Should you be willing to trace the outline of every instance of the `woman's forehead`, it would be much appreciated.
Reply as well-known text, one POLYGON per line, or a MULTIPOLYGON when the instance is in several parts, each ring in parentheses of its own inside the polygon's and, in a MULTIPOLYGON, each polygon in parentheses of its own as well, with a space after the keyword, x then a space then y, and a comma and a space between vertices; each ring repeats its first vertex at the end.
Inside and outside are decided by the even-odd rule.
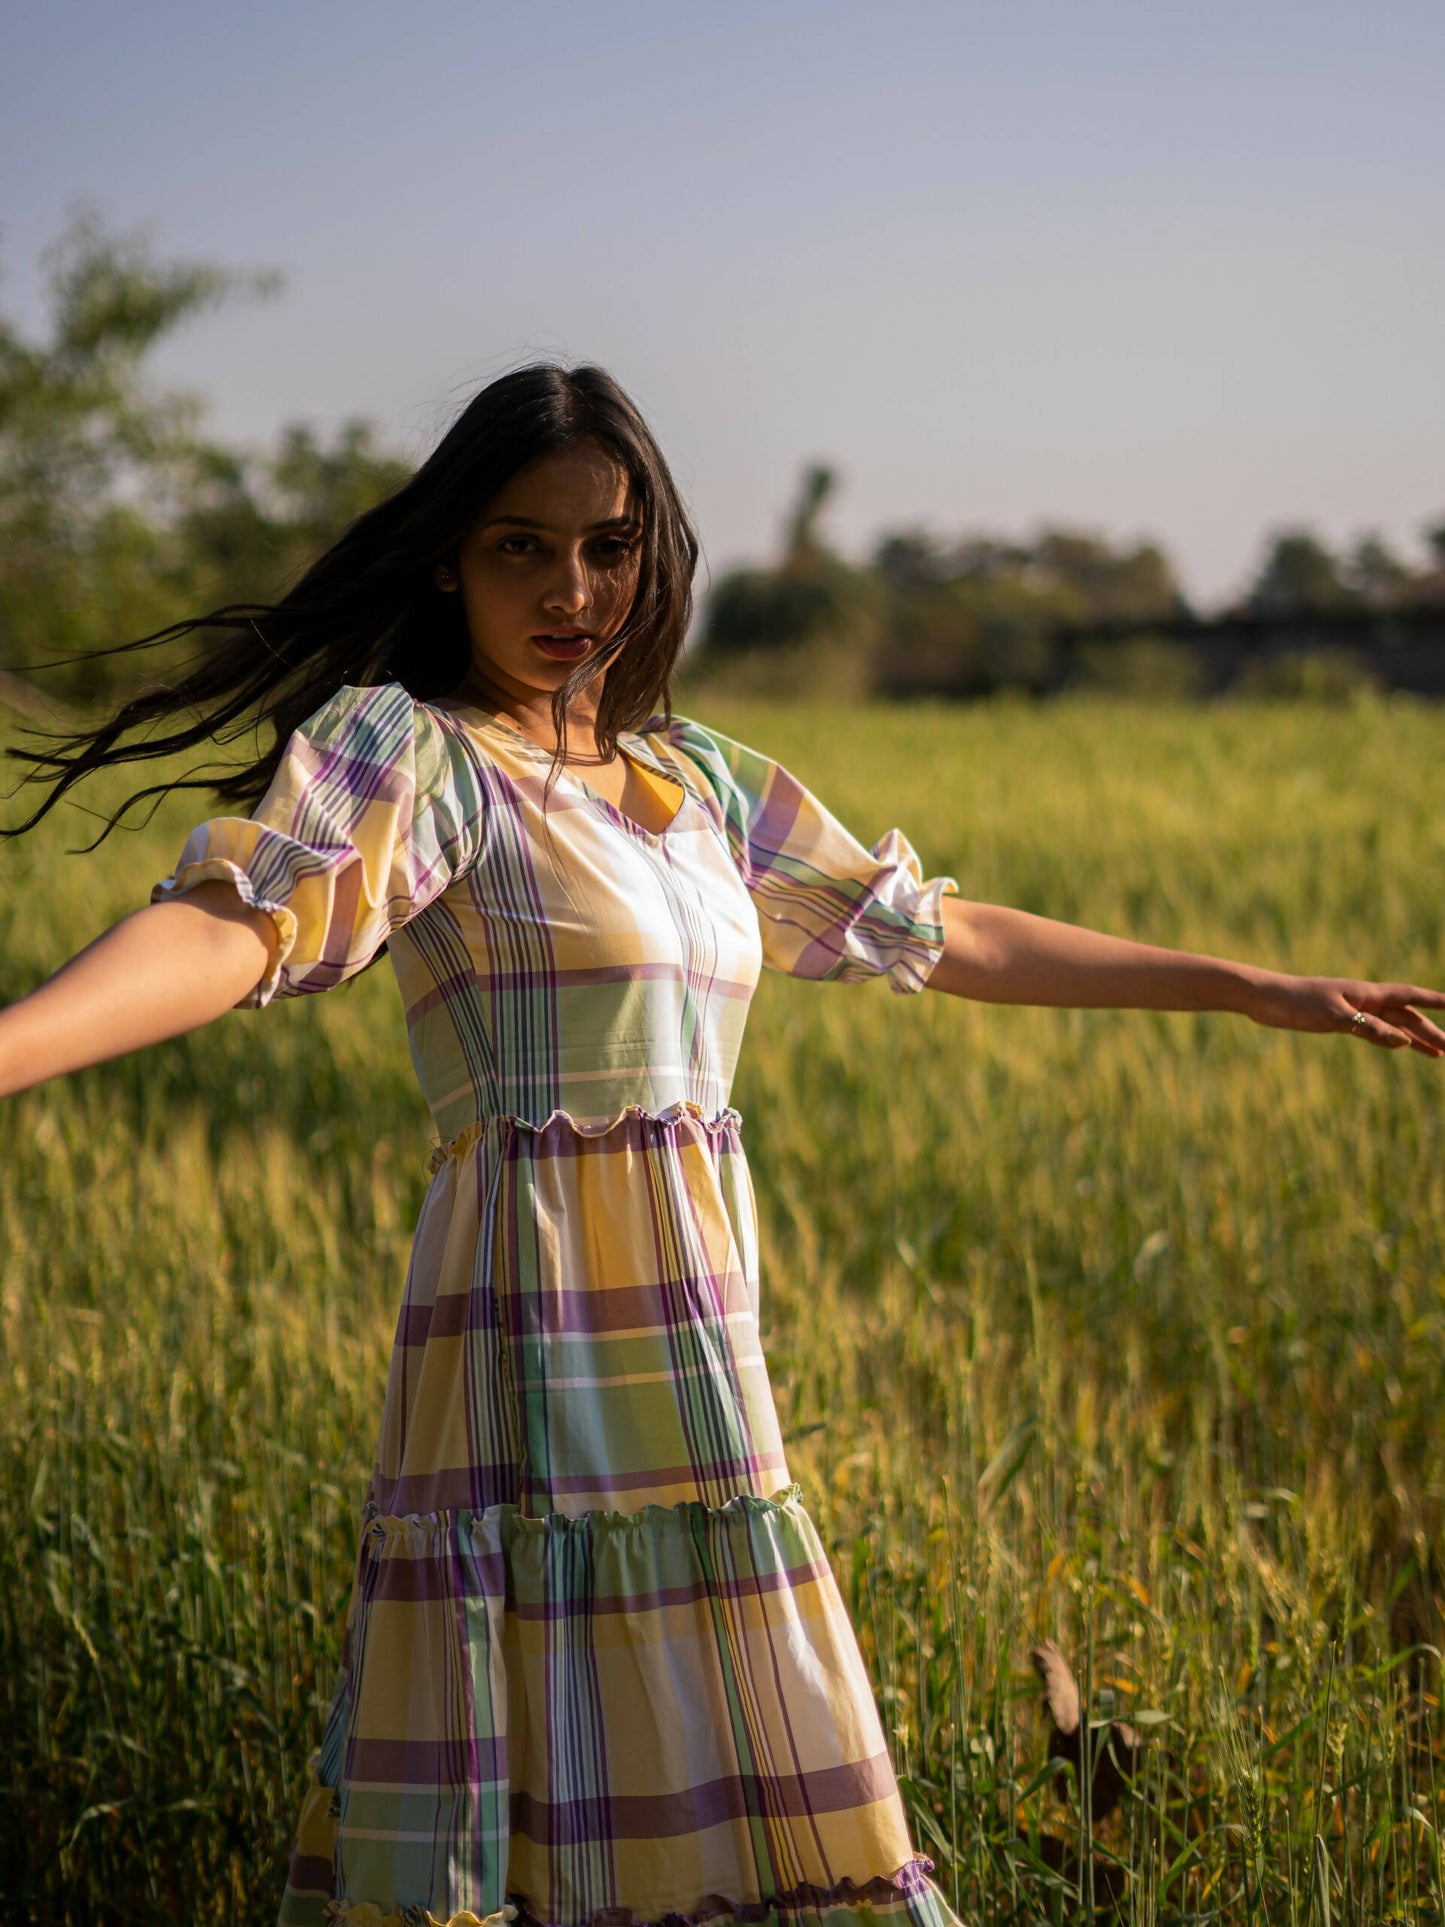
POLYGON ((511 478, 482 509, 481 526, 497 520, 513 520, 563 531, 573 531, 638 519, 637 493, 625 466, 611 453, 592 443, 579 443, 538 458, 511 478))

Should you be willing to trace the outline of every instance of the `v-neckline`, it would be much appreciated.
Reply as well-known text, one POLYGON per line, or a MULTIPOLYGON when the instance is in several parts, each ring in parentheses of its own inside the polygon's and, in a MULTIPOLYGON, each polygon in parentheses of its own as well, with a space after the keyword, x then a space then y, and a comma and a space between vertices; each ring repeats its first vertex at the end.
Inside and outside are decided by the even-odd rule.
MULTIPOLYGON (((593 787, 576 769, 564 763, 560 768, 559 777, 568 780, 624 830, 649 845, 658 845, 675 827, 691 799, 690 791, 680 779, 663 770, 650 751, 639 752, 623 739, 634 739, 635 732, 619 731, 617 749, 639 768, 680 790, 680 802, 661 830, 650 830, 593 787)), ((464 712, 478 723, 500 729, 536 758, 545 758, 550 766, 552 755, 510 719, 454 699, 443 699, 448 709, 464 712)))

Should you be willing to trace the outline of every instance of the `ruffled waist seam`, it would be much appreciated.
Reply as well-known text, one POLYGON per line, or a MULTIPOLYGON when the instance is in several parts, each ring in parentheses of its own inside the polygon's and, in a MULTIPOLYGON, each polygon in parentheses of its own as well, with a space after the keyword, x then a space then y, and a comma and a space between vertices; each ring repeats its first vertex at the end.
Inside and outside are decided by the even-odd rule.
POLYGON ((435 1142, 428 1161, 428 1171, 434 1173, 466 1153, 490 1134, 524 1132, 538 1135, 560 1127, 582 1138, 600 1138, 633 1119, 668 1129, 689 1122, 709 1133, 737 1129, 743 1122, 740 1111, 730 1105, 710 1114, 694 1101, 686 1098, 654 1111, 636 1103, 623 1106, 613 1114, 596 1117, 578 1117, 562 1107, 556 1107, 541 1121, 528 1119, 514 1113, 498 1113, 478 1119, 447 1140, 435 1142))
POLYGON ((506 1502, 484 1507, 449 1507, 426 1512, 387 1513, 370 1497, 363 1507, 363 1529, 379 1541, 400 1535, 445 1536, 462 1529, 508 1526, 520 1536, 551 1536, 617 1532, 669 1525, 679 1528, 698 1518, 732 1524, 805 1510, 802 1485, 794 1480, 768 1495, 739 1491, 717 1505, 700 1499, 686 1499, 669 1504, 649 1502, 628 1511, 595 1506, 575 1515, 551 1510, 534 1514, 524 1514, 515 1503, 506 1502))

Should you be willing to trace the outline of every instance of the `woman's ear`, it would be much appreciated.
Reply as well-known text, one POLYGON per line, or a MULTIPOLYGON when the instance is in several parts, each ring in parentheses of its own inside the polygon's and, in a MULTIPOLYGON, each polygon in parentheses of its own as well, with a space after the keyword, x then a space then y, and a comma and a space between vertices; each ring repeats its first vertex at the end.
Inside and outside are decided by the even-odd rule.
POLYGON ((458 587, 458 580, 455 569, 444 563, 439 563, 434 570, 434 581, 439 590, 446 592, 454 592, 458 587))

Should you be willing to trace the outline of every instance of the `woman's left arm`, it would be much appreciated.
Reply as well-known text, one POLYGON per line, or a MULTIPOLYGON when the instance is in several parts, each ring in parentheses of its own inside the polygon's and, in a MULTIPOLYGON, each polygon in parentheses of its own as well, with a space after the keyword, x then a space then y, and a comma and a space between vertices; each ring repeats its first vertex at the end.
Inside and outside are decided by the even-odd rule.
POLYGON ((1386 1049, 1411 1048, 1433 1058, 1445 1055, 1445 1033, 1421 1013, 1425 1009, 1445 1009, 1445 993, 1416 986, 1338 978, 1294 976, 1239 962, 1139 943, 998 905, 977 903, 950 896, 940 905, 946 946, 927 979, 927 988, 984 1002, 1072 1007, 1234 1012, 1265 1026, 1320 1032, 1355 1033, 1386 1049))

